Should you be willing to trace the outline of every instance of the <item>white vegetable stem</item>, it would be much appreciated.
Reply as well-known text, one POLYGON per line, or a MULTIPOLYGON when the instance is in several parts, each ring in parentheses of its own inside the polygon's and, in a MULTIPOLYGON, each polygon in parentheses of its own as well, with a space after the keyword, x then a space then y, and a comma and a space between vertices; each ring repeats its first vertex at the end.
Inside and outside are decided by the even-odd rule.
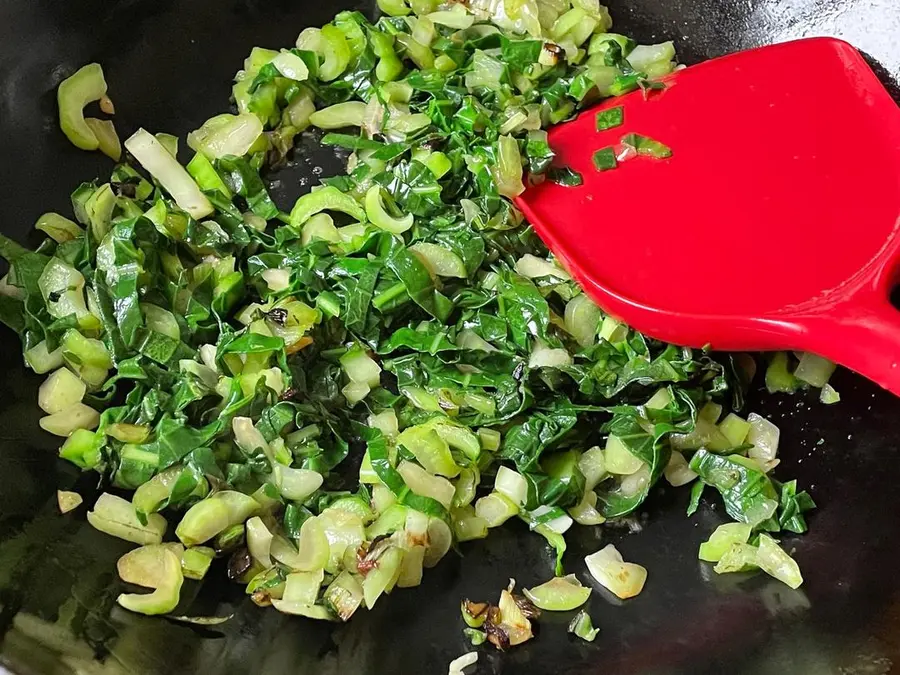
POLYGON ((496 491, 502 494, 520 508, 523 506, 527 498, 527 483, 525 478, 517 472, 505 466, 501 466, 497 472, 494 488, 496 491))
POLYGON ((610 544, 599 551, 585 558, 588 569, 593 577, 605 588, 621 599, 631 598, 639 594, 642 590, 647 577, 647 570, 642 566, 624 561, 621 555, 614 545, 610 544))
POLYGON ((565 280, 571 280, 571 276, 566 271, 552 263, 548 260, 540 258, 531 254, 526 254, 516 261, 515 267, 515 271, 522 276, 529 278, 554 277, 565 280))
POLYGON ((208 120, 198 129, 188 134, 187 140, 188 146, 212 160, 227 155, 244 156, 258 139, 263 132, 263 125, 257 116, 252 113, 242 113, 236 116, 228 114, 218 115, 208 120))
POLYGON ((463 669, 471 665, 474 665, 478 660, 478 653, 473 651, 474 652, 469 652, 453 660, 449 666, 449 675, 463 675, 464 671, 463 669))
MULTIPOLYGON (((570 516, 564 514, 543 523, 548 529, 561 535, 568 531, 574 522, 570 516)), ((531 511, 530 515, 533 519, 537 519, 550 512, 552 508, 546 505, 541 505, 536 510, 531 511)))
POLYGON ((215 209, 187 172, 178 162, 159 142, 152 134, 141 128, 125 141, 125 147, 152 176, 158 180, 179 206, 195 219, 199 219, 211 214, 215 209))

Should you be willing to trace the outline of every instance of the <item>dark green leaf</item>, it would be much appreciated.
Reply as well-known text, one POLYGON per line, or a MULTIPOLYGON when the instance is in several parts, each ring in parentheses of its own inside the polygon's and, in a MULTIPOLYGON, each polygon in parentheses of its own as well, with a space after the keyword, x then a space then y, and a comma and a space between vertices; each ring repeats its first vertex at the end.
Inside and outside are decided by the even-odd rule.
POLYGON ((233 156, 225 156, 216 160, 215 165, 217 170, 232 193, 237 194, 244 198, 253 213, 267 220, 274 218, 278 213, 278 208, 271 199, 259 174, 245 159, 233 156))
POLYGON ((403 348, 418 352, 433 354, 446 351, 455 351, 459 348, 448 339, 446 331, 443 326, 429 323, 426 330, 407 328, 400 328, 393 332, 389 338, 380 344, 377 350, 379 354, 388 354, 403 348))
POLYGON ((583 184, 583 177, 577 172, 568 167, 551 167, 547 172, 547 179, 555 183, 568 187, 576 187, 583 184))
POLYGON ((578 420, 578 414, 571 408, 562 403, 554 409, 546 412, 536 412, 523 422, 512 427, 505 434, 498 456, 514 462, 520 472, 527 473, 537 470, 542 453, 549 449, 574 427, 578 420))
POLYGON ((543 41, 539 40, 516 40, 510 39, 505 36, 501 36, 501 56, 503 61, 510 67, 516 70, 523 71, 529 66, 537 62, 543 48, 543 41))
POLYGON ((436 319, 443 321, 448 317, 452 309, 452 302, 435 288, 433 279, 427 269, 417 257, 404 248, 398 248, 386 261, 387 267, 393 271, 403 284, 408 295, 412 298, 414 302, 436 319))
POLYGON ((596 127, 598 131, 602 131, 622 125, 624 121, 624 110, 623 106, 615 106, 598 112, 596 116, 596 127))
POLYGON ((618 164, 614 148, 610 147, 607 147, 595 152, 592 157, 592 160, 597 171, 604 171, 616 168, 618 164))
POLYGON ((549 322, 549 307, 546 300, 530 280, 509 272, 501 272, 497 287, 499 294, 499 313, 508 322, 514 343, 522 350, 528 351, 531 346, 530 342, 532 338, 546 339, 549 322))

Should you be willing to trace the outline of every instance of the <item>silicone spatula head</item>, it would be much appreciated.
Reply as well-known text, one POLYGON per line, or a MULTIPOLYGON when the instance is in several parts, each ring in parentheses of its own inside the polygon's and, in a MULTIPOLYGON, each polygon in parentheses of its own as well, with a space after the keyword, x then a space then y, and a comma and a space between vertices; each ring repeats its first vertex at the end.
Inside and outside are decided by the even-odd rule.
POLYGON ((852 368, 900 395, 900 318, 888 300, 900 252, 900 110, 857 51, 851 45, 834 39, 814 38, 746 51, 684 69, 669 76, 666 89, 646 97, 640 91, 609 101, 552 130, 548 139, 560 165, 569 166, 583 176, 583 185, 570 188, 547 181, 528 188, 517 203, 545 242, 602 308, 650 336, 678 344, 727 350, 797 349, 815 352, 852 368), (607 146, 621 151, 621 138, 632 132, 671 147, 669 159, 637 156, 599 173, 592 162, 594 152, 607 146), (623 124, 598 132, 597 112, 622 105, 623 124))

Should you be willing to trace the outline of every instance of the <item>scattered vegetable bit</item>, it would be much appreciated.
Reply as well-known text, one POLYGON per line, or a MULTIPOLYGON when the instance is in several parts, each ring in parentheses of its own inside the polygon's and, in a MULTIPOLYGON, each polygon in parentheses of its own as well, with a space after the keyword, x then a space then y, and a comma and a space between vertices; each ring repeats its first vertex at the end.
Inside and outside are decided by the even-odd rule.
POLYGON ((604 109, 596 114, 596 130, 602 131, 617 127, 623 124, 624 120, 624 109, 622 105, 604 109))
POLYGON ((82 504, 83 500, 82 496, 76 492, 59 490, 58 489, 57 494, 58 506, 61 514, 65 514, 75 509, 82 504))
POLYGON ((102 112, 109 115, 115 115, 115 109, 112 99, 107 95, 105 94, 99 98, 99 106, 102 112))
POLYGON ((88 103, 99 100, 106 94, 107 86, 101 66, 95 62, 84 66, 60 83, 57 92, 60 127, 69 140, 77 147, 84 150, 96 150, 100 143, 93 130, 85 121, 83 110, 88 103))
POLYGON ((85 122, 91 130, 96 138, 98 143, 98 149, 116 162, 120 161, 121 155, 121 143, 115 128, 114 123, 110 120, 101 120, 93 118, 86 118, 85 122))
POLYGON ((582 185, 584 181, 581 174, 568 167, 552 167, 547 170, 547 179, 553 182, 566 187, 576 187, 582 185))
POLYGON ((590 595, 591 589, 582 585, 574 575, 570 575, 563 577, 556 577, 545 583, 530 589, 525 589, 524 594, 535 606, 541 609, 551 611, 568 611, 576 609, 585 603, 590 595))
POLYGON ((162 548, 160 552, 161 559, 158 569, 154 571, 152 579, 148 577, 142 585, 151 584, 154 589, 152 593, 146 594, 122 594, 117 597, 117 602, 124 608, 138 613, 150 615, 163 614, 170 612, 177 606, 183 579, 180 561, 177 555, 167 548, 162 548))
POLYGON ((839 392, 834 389, 830 384, 826 383, 823 387, 820 393, 820 400, 823 404, 830 405, 841 401, 839 392))
POLYGON ((614 169, 616 168, 618 164, 614 148, 610 147, 607 147, 595 152, 592 159, 595 167, 597 171, 604 171, 614 169))
MULTIPOLYGON (((140 130, 125 142, 125 162, 111 121, 84 120, 84 104, 96 100, 112 115, 101 68, 92 63, 59 86, 60 125, 75 144, 120 158, 108 180, 81 184, 72 195, 72 213, 43 215, 36 226, 52 239, 35 253, 0 235, 0 252, 10 271, 0 282, 0 320, 20 335, 28 367, 49 376, 39 395, 43 428, 63 438, 59 456, 133 491, 132 502, 104 493, 87 516, 94 528, 144 546, 122 560, 123 578, 147 582, 152 594, 121 597, 121 605, 147 614, 174 610, 183 578, 204 579, 215 555, 256 604, 319 620, 346 621, 397 588, 411 587, 456 544, 480 538, 516 515, 554 549, 559 573, 569 527, 625 518, 639 509, 663 475, 675 486, 693 482, 692 510, 706 485, 715 486, 739 527, 802 533, 813 501, 794 481, 776 482, 766 474, 777 464, 777 436, 762 418, 731 415, 724 403, 741 401, 753 368, 735 358, 653 342, 595 307, 535 236, 510 199, 525 190, 524 178, 582 184, 577 172, 554 165, 547 130, 605 96, 648 87, 675 67, 672 43, 641 46, 613 32, 607 11, 584 0, 541 3, 541 12, 480 0, 440 9, 433 0, 378 0, 386 16, 372 23, 360 12, 341 12, 330 25, 303 30, 294 49, 252 49, 232 87, 237 114, 215 115, 187 137, 194 155, 185 169, 177 162, 178 138, 140 130), (346 175, 325 177, 284 214, 271 198, 265 177, 286 162, 300 133, 310 127, 358 126, 358 133, 329 133, 322 142, 349 150, 346 175), (358 464, 359 484, 339 493, 331 488, 358 464), (167 522, 176 517, 178 542, 162 544, 167 522)), ((497 606, 464 603, 469 638, 504 649, 528 640, 539 608, 577 607, 590 590, 565 577, 528 590, 535 603, 506 589, 497 606)), ((800 575, 761 535, 759 549, 737 538, 718 560, 717 571, 764 567, 793 584, 800 575)), ((593 573, 622 598, 640 592, 647 572, 609 547, 588 558, 593 573)), ((808 356, 796 378, 784 353, 766 375, 785 391, 826 379, 823 364, 808 356)), ((633 134, 624 156, 670 152, 655 141, 633 134)), ((609 109, 597 126, 621 124, 621 110, 609 109)), ((597 168, 614 168, 617 159, 609 147, 597 168)))
POLYGON ((35 224, 35 229, 42 231, 59 244, 74 240, 83 235, 83 231, 80 226, 71 220, 55 212, 49 212, 42 215, 35 224))
POLYGON ((673 449, 668 463, 664 471, 664 475, 666 479, 672 486, 677 487, 688 484, 695 480, 698 476, 695 472, 691 470, 687 461, 682 453, 673 449))
POLYGON ((172 196, 177 204, 195 219, 200 219, 214 212, 214 208, 187 172, 153 135, 142 128, 125 141, 125 146, 152 176, 157 179, 172 196))
POLYGON ((758 568, 795 590, 804 582, 798 565, 795 560, 782 549, 775 540, 765 533, 760 533, 758 539, 758 545, 752 545, 735 541, 723 554, 714 569, 718 573, 747 572, 758 568))
POLYGON ((233 618, 235 614, 231 614, 226 616, 191 617, 189 616, 173 616, 171 615, 167 618, 178 622, 204 626, 211 626, 220 625, 225 623, 233 618))
POLYGON ((589 642, 593 642, 599 632, 599 628, 594 627, 590 617, 586 611, 582 610, 572 619, 568 626, 568 632, 573 634, 585 641, 589 642))
POLYGON ((151 514, 143 520, 139 517, 133 505, 120 497, 103 492, 96 502, 93 510, 87 513, 87 520, 94 528, 111 535, 138 544, 159 544, 167 528, 166 520, 159 514, 151 514))
POLYGON ((714 571, 718 574, 753 571, 758 568, 758 548, 749 544, 736 542, 731 544, 714 567, 714 571))
POLYGON ((799 363, 794 372, 794 376, 798 379, 817 388, 823 388, 827 383, 836 368, 834 363, 824 358, 808 352, 805 352, 800 356, 799 363))
POLYGON ((484 631, 473 628, 466 628, 463 632, 464 634, 470 641, 473 646, 479 646, 485 642, 488 637, 484 631))
POLYGON ((780 439, 780 431, 778 427, 758 414, 752 412, 747 419, 749 425, 745 439, 752 447, 748 451, 748 456, 758 462, 764 469, 768 469, 768 465, 776 460, 780 439))
POLYGON ((195 546, 184 550, 182 554, 182 569, 184 577, 193 580, 202 580, 205 576, 215 556, 215 550, 211 548, 202 546, 195 546))
POLYGON ((635 133, 629 133, 621 138, 621 143, 625 146, 634 150, 638 155, 651 157, 658 159, 664 159, 672 156, 672 152, 670 148, 660 142, 648 137, 635 133))
POLYGON ((229 155, 242 156, 246 154, 258 140, 263 132, 263 126, 258 117, 250 113, 243 113, 235 116, 227 114, 214 117, 207 121, 198 129, 188 134, 187 143, 190 148, 212 160, 229 155))
POLYGON ((465 668, 478 662, 478 652, 469 652, 453 660, 449 666, 449 675, 463 675, 465 668))
POLYGON ((640 565, 625 562, 619 552, 614 545, 610 544, 599 551, 585 558, 588 569, 593 577, 605 588, 621 599, 627 599, 638 595, 642 590, 647 577, 647 570, 640 565))
POLYGON ((165 556, 165 552, 171 552, 180 558, 184 551, 184 547, 176 543, 146 545, 130 551, 121 556, 117 563, 117 569, 119 576, 124 582, 149 588, 155 588, 162 583, 167 573, 165 556))
POLYGON ((487 614, 490 607, 489 603, 478 603, 465 599, 461 605, 461 611, 463 619, 468 626, 472 628, 481 628, 487 618, 487 614))
MULTIPOLYGON (((510 590, 503 590, 501 595, 498 607, 489 613, 485 626, 488 638, 498 649, 502 650, 525 642, 533 637, 530 618, 534 618, 539 614, 529 602, 520 596, 514 596, 510 590)), ((510 588, 514 585, 511 581, 510 588)))
POLYGON ((789 370, 789 358, 786 352, 775 352, 772 356, 766 371, 765 377, 766 387, 770 393, 783 392, 789 393, 793 392, 801 385, 797 379, 789 370))
POLYGON ((527 598, 513 593, 515 582, 511 579, 508 588, 502 591, 499 604, 495 606, 485 603, 474 603, 468 600, 463 601, 461 608, 464 621, 469 626, 467 636, 474 637, 473 642, 484 639, 474 634, 480 632, 499 650, 503 651, 533 638, 531 620, 540 616, 540 610, 527 598))

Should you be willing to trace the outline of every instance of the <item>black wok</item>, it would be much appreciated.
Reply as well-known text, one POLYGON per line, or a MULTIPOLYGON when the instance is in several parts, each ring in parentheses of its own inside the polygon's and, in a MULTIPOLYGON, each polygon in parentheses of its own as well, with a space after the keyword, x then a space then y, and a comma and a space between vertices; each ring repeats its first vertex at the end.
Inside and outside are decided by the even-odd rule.
MULTIPOLYGON (((696 559, 697 544, 724 518, 712 500, 691 519, 684 517, 687 492, 660 488, 647 504, 639 535, 625 530, 582 528, 571 539, 568 569, 581 572, 581 557, 609 540, 651 572, 643 595, 619 607, 595 593, 588 608, 602 631, 593 644, 574 640, 564 632, 569 615, 546 616, 537 639, 504 655, 483 648, 478 673, 771 674, 888 673, 900 655, 900 527, 900 463, 898 459, 900 401, 847 372, 838 372, 833 381, 844 400, 833 408, 820 405, 812 394, 775 398, 755 394, 751 404, 782 427, 782 475, 798 477, 819 503, 808 535, 788 540, 807 578, 802 590, 792 591, 771 579, 718 577, 696 559)), ((62 518, 56 509, 56 489, 76 487, 91 504, 97 480, 56 459, 57 440, 39 430, 36 391, 40 379, 24 369, 16 336, 4 329, 0 334, 0 663, 16 673, 291 673, 418 674, 446 672, 448 661, 471 648, 461 633, 460 598, 494 598, 511 576, 526 586, 546 579, 552 568, 544 541, 512 524, 446 558, 417 589, 399 592, 345 626, 324 625, 257 608, 219 573, 201 587, 189 588, 185 613, 234 617, 222 625, 198 626, 129 614, 116 606, 115 561, 129 546, 91 529, 80 511, 62 518)), ((57 129, 54 91, 59 81, 85 62, 101 62, 116 104, 120 136, 141 126, 182 135, 227 106, 231 78, 252 46, 288 46, 304 26, 320 25, 353 3, 322 0, 182 0, 5 0, 0 9, 0 230, 23 242, 37 243, 30 227, 47 210, 67 211, 69 190, 83 180, 108 174, 110 164, 104 157, 75 150, 57 129)), ((689 63, 747 47, 806 35, 827 34, 849 39, 875 60, 886 83, 900 76, 900 4, 892 0, 615 0, 609 2, 618 29, 645 42, 675 39, 682 60, 689 63)), ((275 191, 282 207, 289 205, 313 176, 339 169, 332 153, 306 141, 275 191)), ((822 198, 867 199, 871 195, 829 195, 822 198)), ((352 6, 371 12, 369 2, 352 6)))

